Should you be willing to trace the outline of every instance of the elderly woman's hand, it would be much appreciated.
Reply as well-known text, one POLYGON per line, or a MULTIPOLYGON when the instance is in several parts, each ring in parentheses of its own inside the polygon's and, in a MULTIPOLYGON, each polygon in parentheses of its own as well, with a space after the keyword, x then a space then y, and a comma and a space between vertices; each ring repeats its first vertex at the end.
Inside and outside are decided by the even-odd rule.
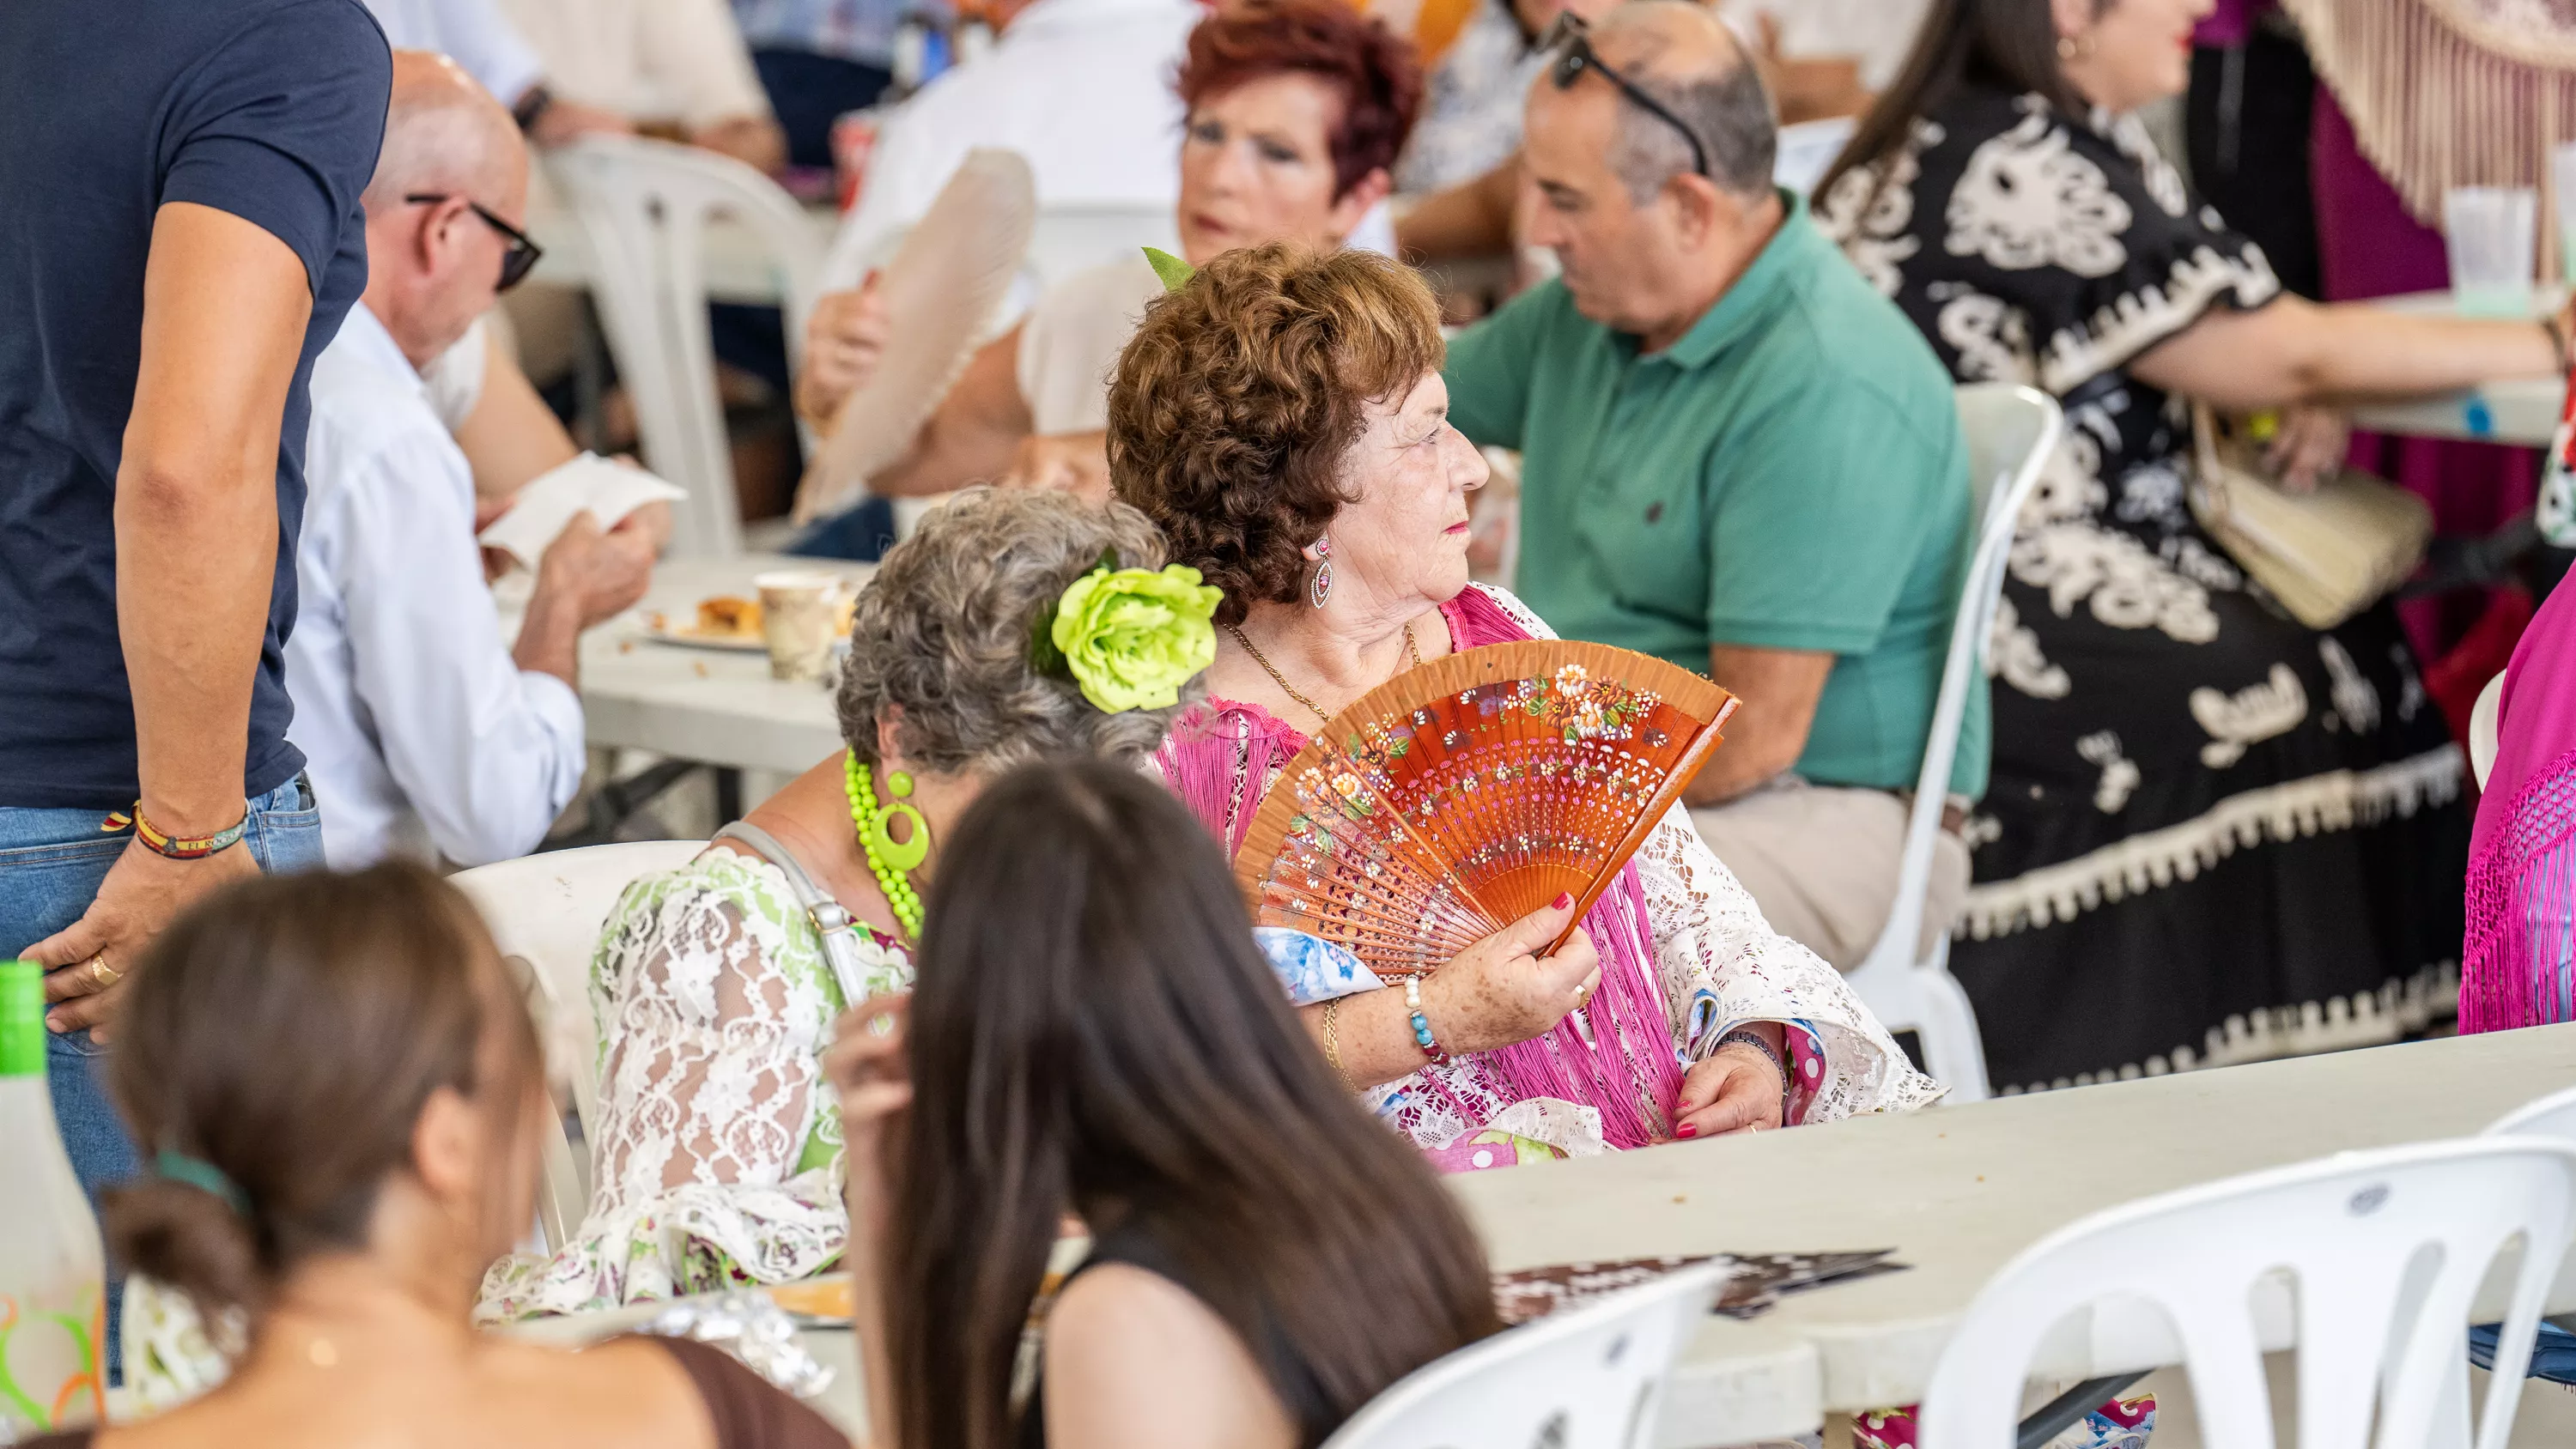
POLYGON ((1493 936, 1475 944, 1424 980, 1423 1010, 1443 1050, 1454 1054, 1486 1051, 1538 1037, 1589 1000, 1598 983, 1598 953, 1588 936, 1577 929, 1554 955, 1537 955, 1573 920, 1572 898, 1560 895, 1558 903, 1529 914, 1493 936))
POLYGON ((1676 1136, 1684 1139, 1780 1128, 1784 1120, 1786 1043, 1784 1030, 1776 1023, 1756 1023, 1728 1034, 1712 1054, 1688 1070, 1676 1109, 1676 1136), (1761 1045, 1743 1038, 1748 1033, 1759 1036, 1761 1045))
MULTIPOLYGON (((885 1158, 889 1143, 912 1099, 906 1040, 910 996, 890 993, 871 998, 840 1016, 834 1042, 822 1058, 825 1072, 839 1096, 847 1174, 845 1198, 855 1243, 880 1241, 890 1200, 885 1158)), ((847 1255, 856 1264, 860 1254, 847 1255)))
POLYGON ((829 428, 845 398, 874 377, 890 334, 890 320, 877 276, 873 273, 855 290, 826 293, 817 303, 807 322, 804 356, 795 387, 796 411, 817 427, 829 428))

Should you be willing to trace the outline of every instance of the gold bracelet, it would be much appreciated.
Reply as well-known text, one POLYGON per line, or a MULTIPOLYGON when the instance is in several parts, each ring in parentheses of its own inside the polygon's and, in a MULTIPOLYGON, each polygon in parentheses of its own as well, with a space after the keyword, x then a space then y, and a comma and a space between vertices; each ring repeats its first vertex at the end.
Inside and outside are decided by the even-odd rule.
POLYGON ((1343 1064, 1338 1042, 1337 1013, 1344 999, 1338 997, 1325 1003, 1321 1016, 1326 1058, 1335 1075, 1348 1087, 1351 1083, 1343 1064))

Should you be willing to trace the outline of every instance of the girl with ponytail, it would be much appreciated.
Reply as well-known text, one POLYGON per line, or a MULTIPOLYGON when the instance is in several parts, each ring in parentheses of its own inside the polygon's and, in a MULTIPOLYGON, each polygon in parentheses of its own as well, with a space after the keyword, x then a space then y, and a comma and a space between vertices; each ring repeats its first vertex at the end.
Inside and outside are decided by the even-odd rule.
POLYGON ((462 896, 418 866, 389 863, 355 875, 313 874, 254 879, 214 897, 177 921, 136 965, 113 1065, 113 1092, 150 1172, 107 1197, 105 1223, 113 1254, 131 1271, 186 1294, 227 1346, 232 1375, 208 1395, 151 1420, 35 1441, 49 1449, 276 1449, 374 1444, 722 1449, 846 1444, 827 1423, 717 1351, 695 1343, 637 1338, 574 1354, 474 1332, 468 1317, 482 1273, 532 1222, 547 1101, 537 1040, 521 998, 484 928, 462 896))

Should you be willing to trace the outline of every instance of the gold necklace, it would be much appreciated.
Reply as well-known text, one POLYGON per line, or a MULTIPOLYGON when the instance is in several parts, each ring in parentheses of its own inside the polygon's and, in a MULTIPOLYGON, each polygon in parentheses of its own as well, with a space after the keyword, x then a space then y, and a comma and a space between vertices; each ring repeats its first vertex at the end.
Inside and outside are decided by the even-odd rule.
MULTIPOLYGON (((1277 685, 1287 697, 1329 724, 1332 716, 1294 688, 1281 673, 1253 644, 1238 625, 1227 625, 1228 630, 1241 646, 1277 685)), ((1419 667, 1424 663, 1409 622, 1404 626, 1403 635, 1407 656, 1411 667, 1419 667)))

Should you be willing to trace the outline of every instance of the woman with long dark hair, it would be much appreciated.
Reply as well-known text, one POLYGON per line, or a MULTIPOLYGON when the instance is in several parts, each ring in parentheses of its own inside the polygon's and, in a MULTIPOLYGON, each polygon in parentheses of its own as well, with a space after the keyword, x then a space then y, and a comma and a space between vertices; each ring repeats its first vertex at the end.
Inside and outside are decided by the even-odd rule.
POLYGON ((1006 1444, 1125 1445, 1153 1431, 1156 1444, 1311 1446, 1403 1374, 1497 1329, 1482 1251, 1427 1163, 1361 1109, 1299 1027, 1254 939, 1232 874, 1192 814, 1144 773, 1111 763, 1084 761, 1030 766, 991 783, 959 822, 931 896, 914 994, 871 1001, 846 1017, 829 1065, 842 1094, 853 1237, 872 1249, 850 1253, 869 1383, 900 1386, 869 1398, 878 1449, 995 1449, 1006 1444), (1067 1213, 1088 1225, 1094 1249, 1045 1311, 1039 1386, 1015 1405, 1013 1379, 1048 1257, 1067 1213))
POLYGON ((1857 266, 1908 313, 1959 379, 2028 382, 2065 404, 2066 438, 2021 518, 1996 629, 1992 785, 1968 833, 1977 850, 1956 969, 1975 1002, 1999 1086, 2060 1086, 2386 1040, 2450 1014, 2465 826, 2458 804, 2460 760, 2385 603, 2325 632, 2295 622, 2191 517, 2189 398, 2226 412, 2281 411, 2273 463, 2294 490, 2341 461, 2343 426, 2325 404, 2344 396, 2430 393, 2566 368, 2566 323, 2407 316, 2286 296, 2264 255, 2189 189, 2128 112, 2188 85, 2191 31, 2211 0, 1939 0, 1908 63, 1827 177, 1815 212, 1857 266))

